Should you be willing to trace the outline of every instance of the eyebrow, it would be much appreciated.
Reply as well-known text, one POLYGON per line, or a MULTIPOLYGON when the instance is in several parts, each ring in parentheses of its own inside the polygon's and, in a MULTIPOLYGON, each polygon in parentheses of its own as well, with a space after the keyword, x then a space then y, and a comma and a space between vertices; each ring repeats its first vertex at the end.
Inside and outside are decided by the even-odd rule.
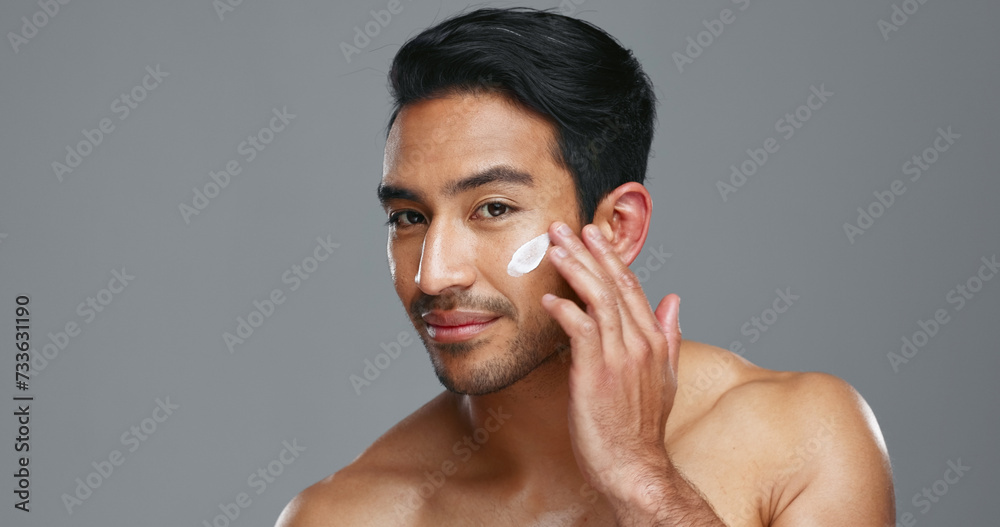
MULTIPOLYGON (((443 195, 449 197, 486 185, 498 183, 534 187, 534 179, 532 175, 506 165, 497 165, 469 176, 460 180, 449 183, 444 190, 443 195)), ((388 200, 401 199, 419 202, 425 201, 422 192, 395 185, 387 185, 380 183, 377 189, 378 199, 384 208, 388 200)))

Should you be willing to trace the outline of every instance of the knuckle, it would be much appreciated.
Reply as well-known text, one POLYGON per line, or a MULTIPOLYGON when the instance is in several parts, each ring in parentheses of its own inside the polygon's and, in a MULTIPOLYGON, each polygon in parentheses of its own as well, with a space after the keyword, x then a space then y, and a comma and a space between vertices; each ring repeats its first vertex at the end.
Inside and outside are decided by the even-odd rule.
POLYGON ((562 316, 571 316, 573 308, 577 305, 570 300, 563 298, 556 301, 556 311, 562 316))
POLYGON ((588 338, 596 337, 598 332, 597 325, 593 321, 589 319, 583 321, 579 326, 579 333, 581 337, 588 338))
POLYGON ((586 248, 582 243, 578 236, 578 234, 574 233, 567 242, 567 248, 570 253, 588 252, 586 248))
POLYGON ((613 315, 608 317, 602 317, 600 320, 600 326, 606 334, 611 335, 618 334, 622 332, 622 326, 619 319, 613 315))
POLYGON ((619 286, 615 278, 611 276, 604 272, 599 272, 598 275, 604 285, 609 288, 613 288, 619 286))
POLYGON ((617 281, 623 289, 634 290, 640 289, 640 285, 635 274, 629 268, 622 268, 617 274, 617 281))
POLYGON ((597 294, 595 300, 601 306, 609 309, 618 307, 618 298, 613 289, 607 288, 602 288, 597 294))
POLYGON ((635 341, 628 346, 631 353, 639 357, 645 358, 651 356, 653 353, 653 346, 647 341, 643 339, 635 341))
POLYGON ((573 274, 578 274, 586 270, 582 263, 575 259, 569 258, 566 265, 573 274))

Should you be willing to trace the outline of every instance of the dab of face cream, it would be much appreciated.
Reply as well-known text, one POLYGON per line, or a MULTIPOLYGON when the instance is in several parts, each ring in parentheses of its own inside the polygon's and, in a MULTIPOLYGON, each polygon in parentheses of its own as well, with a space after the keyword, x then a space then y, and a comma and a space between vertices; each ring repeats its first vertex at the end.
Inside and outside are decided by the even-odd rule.
POLYGON ((525 243, 515 251, 507 267, 508 274, 513 277, 519 277, 535 269, 540 263, 543 258, 550 243, 549 237, 547 233, 543 233, 525 243))

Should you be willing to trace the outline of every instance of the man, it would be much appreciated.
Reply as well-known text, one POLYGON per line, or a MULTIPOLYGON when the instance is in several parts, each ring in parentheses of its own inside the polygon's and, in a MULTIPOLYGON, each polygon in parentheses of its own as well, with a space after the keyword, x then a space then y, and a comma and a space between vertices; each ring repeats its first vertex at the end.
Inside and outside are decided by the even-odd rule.
POLYGON ((630 52, 601 30, 584 22, 545 11, 480 9, 448 20, 414 37, 398 51, 389 74, 396 106, 389 124, 379 198, 388 216, 388 261, 395 288, 431 358, 435 372, 447 390, 387 432, 351 464, 299 494, 277 520, 282 527, 349 525, 445 525, 882 526, 894 524, 894 497, 887 451, 874 417, 864 400, 845 382, 826 374, 769 371, 720 348, 681 339, 678 296, 668 294, 653 311, 629 265, 641 251, 650 224, 652 200, 643 184, 655 117, 655 102, 650 82, 630 52), (524 257, 543 233, 551 239, 538 265, 524 257))

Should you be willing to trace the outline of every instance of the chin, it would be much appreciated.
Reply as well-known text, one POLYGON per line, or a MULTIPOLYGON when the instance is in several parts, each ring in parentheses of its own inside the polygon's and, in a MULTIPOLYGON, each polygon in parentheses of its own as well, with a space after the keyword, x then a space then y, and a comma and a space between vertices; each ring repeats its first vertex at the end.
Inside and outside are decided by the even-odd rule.
POLYGON ((481 396, 499 392, 520 381, 524 377, 510 378, 496 378, 488 375, 472 376, 454 376, 450 375, 446 372, 436 370, 437 376, 443 387, 453 393, 461 395, 481 396))
POLYGON ((445 352, 435 350, 431 352, 431 358, 435 373, 442 385, 451 392, 464 395, 484 395, 497 392, 517 382, 533 369, 533 365, 525 363, 523 356, 520 361, 506 352, 498 356, 476 357, 477 353, 471 349, 456 352, 450 349, 445 352))
POLYGON ((470 342, 456 348, 454 343, 446 346, 425 341, 436 376, 444 387, 453 393, 465 395, 486 395, 501 391, 517 383, 526 377, 542 364, 557 356, 558 341, 547 342, 545 346, 538 346, 535 339, 531 346, 522 338, 516 338, 501 349, 491 346, 470 342))

